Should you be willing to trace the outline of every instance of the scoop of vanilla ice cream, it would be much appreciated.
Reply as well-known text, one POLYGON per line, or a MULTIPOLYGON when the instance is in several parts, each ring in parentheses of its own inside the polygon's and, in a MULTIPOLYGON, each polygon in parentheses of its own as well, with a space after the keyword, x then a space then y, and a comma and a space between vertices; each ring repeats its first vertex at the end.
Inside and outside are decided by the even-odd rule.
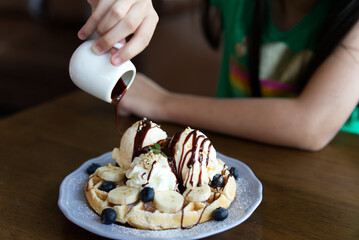
POLYGON ((166 132, 161 129, 159 125, 152 122, 146 119, 141 119, 143 120, 138 121, 128 128, 123 135, 120 143, 120 147, 118 153, 114 159, 122 168, 127 169, 129 168, 133 157, 134 147, 138 148, 142 148, 147 146, 152 145, 160 140, 168 138, 166 132), (140 140, 138 143, 141 146, 134 146, 136 137, 140 140))
POLYGON ((160 191, 175 190, 177 184, 177 180, 175 175, 168 164, 167 157, 161 154, 154 154, 153 152, 150 152, 139 155, 141 156, 135 158, 126 172, 126 176, 128 179, 126 185, 133 187, 139 188, 146 187, 151 187, 156 190, 160 191))
POLYGON ((175 152, 174 156, 177 172, 177 174, 182 178, 184 187, 196 186, 203 184, 207 184, 219 170, 218 163, 216 156, 216 151, 207 137, 207 136, 198 130, 194 130, 188 127, 181 134, 174 148, 175 152))
POLYGON ((207 166, 208 179, 211 180, 213 179, 214 175, 219 174, 221 173, 224 168, 223 161, 219 162, 218 159, 211 157, 210 156, 209 162, 207 166))

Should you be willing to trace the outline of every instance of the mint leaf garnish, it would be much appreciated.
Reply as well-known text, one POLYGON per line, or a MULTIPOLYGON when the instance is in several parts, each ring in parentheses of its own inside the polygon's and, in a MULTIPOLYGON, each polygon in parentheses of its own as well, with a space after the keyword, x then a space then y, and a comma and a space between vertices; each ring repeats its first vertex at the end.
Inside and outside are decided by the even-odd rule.
POLYGON ((161 154, 165 157, 167 157, 161 150, 161 145, 157 143, 154 144, 150 146, 149 147, 150 150, 155 154, 161 154))

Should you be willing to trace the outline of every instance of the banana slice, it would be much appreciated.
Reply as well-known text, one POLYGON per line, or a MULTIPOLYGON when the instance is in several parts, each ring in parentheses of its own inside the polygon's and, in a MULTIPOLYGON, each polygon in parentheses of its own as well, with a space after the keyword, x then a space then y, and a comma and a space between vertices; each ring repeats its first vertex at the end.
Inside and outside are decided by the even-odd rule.
POLYGON ((125 179, 125 170, 121 168, 114 165, 109 164, 109 165, 97 168, 95 174, 106 181, 110 181, 117 182, 121 181, 125 179))
POLYGON ((211 193, 211 191, 209 185, 206 184, 199 187, 195 187, 187 188, 183 195, 187 201, 192 202, 198 202, 205 201, 210 197, 211 193))
POLYGON ((108 194, 108 201, 114 204, 116 204, 127 205, 135 202, 139 199, 140 193, 140 189, 127 186, 121 186, 111 190, 108 194))
POLYGON ((168 191, 161 191, 155 192, 154 203, 157 209, 163 212, 168 213, 174 213, 178 211, 182 208, 184 200, 183 196, 179 193, 175 191, 170 190, 168 191))

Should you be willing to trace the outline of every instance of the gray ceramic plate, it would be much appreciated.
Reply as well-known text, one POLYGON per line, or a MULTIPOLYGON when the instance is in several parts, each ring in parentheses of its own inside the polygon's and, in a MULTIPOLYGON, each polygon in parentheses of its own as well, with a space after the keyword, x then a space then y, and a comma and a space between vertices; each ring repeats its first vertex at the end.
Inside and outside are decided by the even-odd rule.
POLYGON ((102 224, 100 218, 90 207, 86 201, 83 190, 88 177, 86 170, 89 165, 94 162, 104 165, 110 162, 114 162, 111 157, 111 151, 96 158, 90 159, 73 172, 66 177, 61 184, 60 189, 58 204, 65 216, 71 221, 81 227, 91 232, 107 238, 118 239, 175 239, 196 239, 205 237, 225 231, 238 225, 247 219, 254 211, 260 203, 262 199, 262 184, 256 177, 248 166, 238 160, 228 157, 217 152, 217 157, 221 159, 230 167, 236 167, 239 173, 240 178, 237 182, 237 188, 236 197, 228 209, 228 218, 221 222, 211 221, 200 224, 190 229, 179 229, 158 231, 140 230, 115 224, 109 225, 102 224))

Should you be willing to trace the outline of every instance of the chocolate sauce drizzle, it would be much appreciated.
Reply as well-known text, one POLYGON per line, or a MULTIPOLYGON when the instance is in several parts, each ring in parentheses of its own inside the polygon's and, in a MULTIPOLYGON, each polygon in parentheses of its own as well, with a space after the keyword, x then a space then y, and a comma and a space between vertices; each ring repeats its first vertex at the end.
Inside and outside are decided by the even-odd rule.
MULTIPOLYGON (((204 147, 206 142, 209 142, 207 157, 205 162, 207 167, 208 164, 211 146, 212 145, 209 139, 204 135, 199 135, 197 130, 192 130, 186 137, 183 143, 181 157, 179 163, 179 168, 177 172, 182 173, 183 168, 185 163, 185 160, 188 158, 187 166, 190 170, 190 177, 188 177, 186 183, 185 181, 184 185, 187 185, 188 181, 193 187, 193 183, 194 171, 193 166, 196 160, 196 152, 198 148, 198 161, 200 165, 199 167, 200 171, 198 177, 197 185, 198 187, 202 185, 202 167, 203 163, 204 147), (192 148, 190 149, 186 152, 184 152, 184 148, 187 143, 190 139, 192 136, 192 148), (203 140, 200 142, 201 138, 203 140)), ((179 176, 183 183, 182 174, 179 174, 179 176)))
MULTIPOLYGON (((209 139, 204 135, 198 134, 198 130, 193 130, 188 134, 183 142, 181 156, 178 165, 176 165, 175 156, 175 147, 179 140, 181 135, 186 130, 183 130, 176 133, 172 138, 168 138, 157 142, 161 147, 161 151, 167 156, 168 163, 177 180, 179 191, 182 195, 185 190, 188 180, 193 187, 194 179, 194 170, 193 166, 196 161, 196 153, 198 148, 198 161, 200 164, 200 170, 197 183, 197 187, 202 185, 202 166, 205 161, 206 166, 208 166, 211 147, 212 145, 209 139), (183 182, 182 171, 186 161, 188 158, 187 165, 190 175, 187 179, 186 183, 183 182), (192 148, 185 152, 185 146, 190 140, 192 136, 192 148), (209 142, 207 156, 204 162, 203 158, 206 142, 209 142)), ((143 148, 143 142, 148 132, 151 128, 151 122, 146 119, 140 121, 134 141, 134 144, 132 160, 136 157, 143 153, 148 152, 149 149, 143 148)), ((189 229, 199 224, 208 205, 205 205, 197 222, 197 223, 192 226, 188 227, 183 226, 184 216, 184 206, 182 206, 181 227, 183 229, 189 229)), ((156 162, 155 160, 147 177, 147 183, 143 184, 142 187, 146 186, 149 182, 149 181, 153 167, 156 162)), ((213 202, 220 197, 220 192, 218 197, 215 192, 213 198, 213 202)), ((190 193, 191 189, 187 194, 188 195, 190 193)))
MULTIPOLYGON (((139 156, 143 153, 147 152, 148 150, 149 149, 143 148, 143 143, 146 136, 148 132, 152 127, 151 121, 147 120, 148 119, 144 119, 139 122, 139 123, 134 140, 133 151, 132 160, 132 162, 134 158, 139 156)), ((147 183, 141 185, 144 187, 149 184, 149 182, 154 165, 156 162, 155 160, 152 164, 151 169, 147 177, 147 183)), ((143 173, 141 177, 143 178, 144 174, 143 173)), ((158 125, 153 126, 156 127, 158 127, 158 125)))
POLYGON ((212 202, 213 202, 218 199, 221 195, 221 193, 220 192, 216 192, 213 194, 213 198, 212 202), (218 197, 217 195, 218 193, 218 197))
MULTIPOLYGON (((186 137, 182 144, 182 150, 178 164, 176 164, 175 157, 175 147, 179 140, 182 134, 186 130, 183 130, 176 133, 172 138, 168 138, 164 140, 159 140, 157 143, 161 146, 161 150, 167 157, 169 166, 176 177, 180 193, 184 192, 189 181, 192 186, 194 182, 194 170, 193 166, 196 161, 196 153, 198 149, 199 172, 197 182, 198 187, 202 185, 202 169, 204 164, 208 165, 211 147, 212 145, 210 141, 205 135, 199 134, 197 130, 192 130, 186 137), (187 165, 189 169, 189 175, 185 183, 183 178, 182 173, 185 163, 188 158, 187 165), (186 151, 185 150, 185 145, 191 140, 192 142, 192 148, 186 151), (204 158, 205 146, 208 141, 208 150, 207 155, 205 160, 204 158)), ((139 155, 148 151, 149 150, 143 147, 143 142, 148 132, 152 128, 150 120, 144 119, 140 122, 134 141, 132 160, 139 155)))
POLYGON ((204 147, 206 142, 209 142, 208 148, 207 157, 205 161, 207 167, 209 160, 210 150, 212 145, 208 138, 203 135, 199 135, 197 130, 193 130, 188 134, 183 142, 181 156, 178 164, 176 164, 175 157, 175 147, 179 140, 184 130, 178 132, 171 138, 157 142, 161 145, 161 151, 166 155, 168 159, 168 163, 172 171, 176 177, 180 193, 183 193, 189 180, 193 186, 194 178, 193 180, 194 172, 193 166, 196 160, 196 152, 198 148, 198 160, 200 164, 200 170, 197 183, 197 187, 202 185, 202 171, 203 157, 205 148, 204 147), (187 179, 186 183, 183 182, 182 171, 187 158, 188 159, 187 166, 190 170, 190 175, 187 179), (192 136, 192 148, 185 152, 184 147, 190 140, 192 136), (200 144, 199 143, 201 139, 203 139, 200 144))
POLYGON ((144 152, 141 151, 143 147, 143 142, 148 132, 152 127, 151 125, 151 121, 147 120, 148 119, 145 119, 141 120, 138 126, 134 141, 133 149, 132 162, 134 158, 139 156, 139 155, 144 152))
POLYGON ((161 148, 162 152, 164 152, 168 158, 168 163, 172 171, 176 177, 177 182, 180 193, 183 193, 185 189, 183 185, 182 177, 181 179, 179 176, 180 174, 178 173, 175 160, 175 147, 180 137, 184 130, 181 131, 177 132, 172 138, 167 140, 167 144, 162 146, 161 144, 161 148))
POLYGON ((147 177, 147 183, 143 184, 142 183, 142 187, 144 187, 149 184, 149 182, 151 175, 154 165, 156 162, 155 160, 152 164, 151 169, 147 177))
POLYGON ((199 224, 205 211, 208 206, 207 204, 203 209, 200 216, 198 220, 194 225, 187 227, 183 226, 184 216, 184 209, 182 206, 181 212, 182 210, 181 223, 181 229, 190 229, 194 227, 199 224))

